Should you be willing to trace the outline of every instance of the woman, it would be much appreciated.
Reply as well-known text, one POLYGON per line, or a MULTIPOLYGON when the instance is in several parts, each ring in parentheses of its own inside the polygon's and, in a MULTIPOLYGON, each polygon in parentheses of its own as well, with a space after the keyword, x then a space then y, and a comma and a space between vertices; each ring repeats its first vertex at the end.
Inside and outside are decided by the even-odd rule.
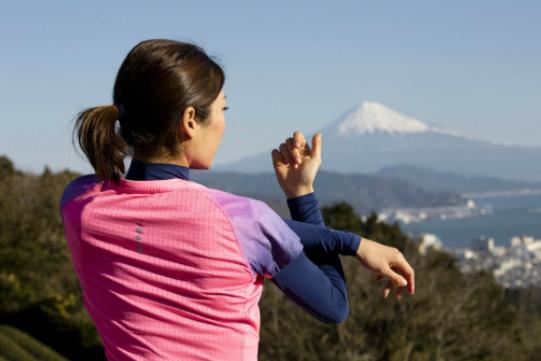
POLYGON ((339 254, 355 256, 365 266, 389 281, 383 292, 386 298, 393 284, 397 286, 397 298, 407 283, 410 294, 414 292, 414 273, 400 252, 352 233, 330 229, 324 226, 312 185, 321 160, 321 135, 315 135, 310 148, 301 133, 297 132, 271 153, 278 182, 285 192, 293 220, 282 219, 263 202, 206 187, 190 180, 189 169, 209 169, 225 129, 226 98, 223 93, 224 73, 220 67, 197 45, 163 39, 151 39, 137 44, 122 63, 116 78, 113 95, 114 104, 86 109, 78 115, 75 129, 79 144, 96 172, 76 178, 66 187, 60 203, 61 214, 73 265, 81 285, 85 306, 96 325, 109 360, 257 360, 260 315, 258 306, 264 279, 269 279, 302 308, 323 322, 340 323, 348 316, 347 290, 339 254), (124 157, 132 155, 130 166, 124 178, 124 157), (117 119, 121 128, 118 134, 115 126, 117 119))

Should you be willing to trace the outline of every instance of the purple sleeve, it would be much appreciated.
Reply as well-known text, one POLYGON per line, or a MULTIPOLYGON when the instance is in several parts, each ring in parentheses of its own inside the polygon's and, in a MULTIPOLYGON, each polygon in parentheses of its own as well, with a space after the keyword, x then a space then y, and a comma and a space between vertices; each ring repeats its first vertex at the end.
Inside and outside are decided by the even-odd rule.
POLYGON ((268 278, 272 278, 302 252, 303 246, 298 235, 291 230, 281 217, 277 214, 265 203, 261 201, 224 192, 213 189, 207 188, 208 194, 218 203, 228 216, 232 224, 241 249, 254 272, 268 278))

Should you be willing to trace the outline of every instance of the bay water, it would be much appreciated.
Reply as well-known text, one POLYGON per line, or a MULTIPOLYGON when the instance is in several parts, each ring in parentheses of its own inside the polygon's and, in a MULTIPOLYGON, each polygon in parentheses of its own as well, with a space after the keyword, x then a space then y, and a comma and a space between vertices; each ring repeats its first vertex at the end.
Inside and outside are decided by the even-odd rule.
POLYGON ((436 234, 442 241, 445 248, 454 249, 468 247, 471 241, 482 236, 493 238, 496 245, 509 246, 510 239, 515 236, 525 235, 532 236, 537 239, 541 239, 541 194, 528 194, 524 195, 498 196, 479 198, 472 198, 479 207, 489 207, 493 210, 491 214, 469 218, 441 220, 437 219, 427 220, 419 223, 401 224, 402 229, 411 234, 428 233, 436 234))

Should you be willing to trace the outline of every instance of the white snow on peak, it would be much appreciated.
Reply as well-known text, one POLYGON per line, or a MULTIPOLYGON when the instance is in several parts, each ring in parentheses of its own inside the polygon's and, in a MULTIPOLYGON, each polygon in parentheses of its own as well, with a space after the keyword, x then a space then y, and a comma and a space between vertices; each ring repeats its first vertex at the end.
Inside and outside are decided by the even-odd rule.
POLYGON ((364 101, 347 113, 343 119, 339 120, 336 128, 337 134, 342 135, 361 134, 378 132, 395 133, 421 133, 433 130, 431 127, 414 118, 410 117, 388 108, 377 102, 369 101, 364 101))

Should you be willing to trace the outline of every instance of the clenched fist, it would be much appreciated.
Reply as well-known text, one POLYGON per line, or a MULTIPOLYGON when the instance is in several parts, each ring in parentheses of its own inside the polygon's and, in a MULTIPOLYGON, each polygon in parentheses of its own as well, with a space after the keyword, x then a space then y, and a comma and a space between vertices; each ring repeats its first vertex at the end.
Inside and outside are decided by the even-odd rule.
POLYGON ((295 131, 292 137, 287 138, 277 149, 273 149, 272 154, 273 165, 278 183, 288 198, 296 197, 313 192, 313 184, 318 170, 321 163, 321 133, 316 133, 312 139, 312 148, 308 145, 304 136, 301 132, 295 131))

